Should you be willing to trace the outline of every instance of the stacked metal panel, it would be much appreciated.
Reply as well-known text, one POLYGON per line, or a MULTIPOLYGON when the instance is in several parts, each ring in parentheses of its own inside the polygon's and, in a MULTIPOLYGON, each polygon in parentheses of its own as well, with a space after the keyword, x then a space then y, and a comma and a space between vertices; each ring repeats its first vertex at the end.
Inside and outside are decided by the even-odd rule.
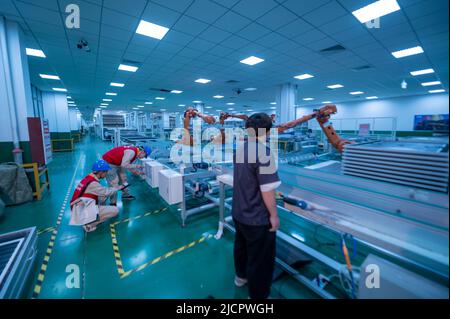
POLYGON ((343 174, 377 180, 436 191, 443 192, 448 192, 448 179, 449 167, 448 144, 400 142, 378 142, 370 144, 346 145, 343 155, 342 166, 342 170, 343 174))

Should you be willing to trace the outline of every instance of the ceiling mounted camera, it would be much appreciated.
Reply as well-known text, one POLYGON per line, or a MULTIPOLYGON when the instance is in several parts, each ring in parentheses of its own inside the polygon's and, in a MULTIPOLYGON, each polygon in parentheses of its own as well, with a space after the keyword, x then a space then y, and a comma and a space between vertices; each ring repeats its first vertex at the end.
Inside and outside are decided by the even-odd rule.
POLYGON ((81 50, 83 49, 87 52, 91 52, 91 50, 89 46, 87 41, 83 39, 81 39, 77 44, 77 48, 81 50))
POLYGON ((239 95, 242 93, 242 90, 238 88, 234 90, 238 96, 239 95))

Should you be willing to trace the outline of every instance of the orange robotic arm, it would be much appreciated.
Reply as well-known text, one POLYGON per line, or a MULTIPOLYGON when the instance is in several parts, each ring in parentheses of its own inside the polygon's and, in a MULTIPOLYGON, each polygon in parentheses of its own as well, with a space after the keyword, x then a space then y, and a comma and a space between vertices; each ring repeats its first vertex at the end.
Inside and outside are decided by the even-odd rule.
POLYGON ((342 153, 346 144, 352 144, 352 142, 347 140, 343 139, 337 134, 332 125, 329 121, 331 115, 336 113, 337 111, 336 105, 330 104, 316 110, 315 109, 316 115, 316 119, 327 138, 333 146, 335 148, 342 153))

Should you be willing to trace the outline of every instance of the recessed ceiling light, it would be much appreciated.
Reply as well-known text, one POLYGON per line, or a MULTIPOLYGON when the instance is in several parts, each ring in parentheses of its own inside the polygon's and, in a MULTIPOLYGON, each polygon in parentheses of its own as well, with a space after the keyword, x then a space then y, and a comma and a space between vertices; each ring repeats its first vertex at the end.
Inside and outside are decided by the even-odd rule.
POLYGON ((165 100, 165 98, 163 97, 155 97, 156 100, 165 100))
POLYGON ((304 101, 311 101, 315 99, 313 98, 309 97, 307 98, 303 98, 304 101))
POLYGON ((329 104, 333 102, 330 101, 324 101, 320 103, 326 104, 329 104))
POLYGON ((258 89, 256 88, 247 88, 243 90, 247 91, 255 91, 258 89))
POLYGON ((139 110, 139 108, 135 107, 131 109, 135 110, 139 110))
POLYGON ((220 95, 216 95, 212 97, 218 99, 224 98, 224 96, 220 95))
POLYGON ((192 101, 194 103, 199 104, 197 103, 202 103, 202 101, 196 100, 192 101))
POLYGON ((220 109, 215 110, 218 112, 222 112, 222 110, 220 109))
POLYGON ((212 81, 208 79, 206 79, 200 78, 194 81, 197 83, 206 84, 212 81))
POLYGON ((423 47, 417 46, 415 47, 414 47, 406 49, 393 52, 392 51, 392 55, 396 58, 402 58, 408 56, 419 54, 424 52, 422 48, 423 47))
POLYGON ((365 23, 375 19, 386 15, 396 11, 400 10, 400 6, 398 4, 396 0, 381 0, 373 3, 357 10, 353 11, 352 13, 361 23, 365 23))
POLYGON ((313 78, 314 76, 310 74, 302 74, 300 75, 294 76, 294 78, 301 80, 307 79, 309 78, 313 78))
POLYGON ((179 90, 172 90, 171 93, 176 94, 180 94, 184 92, 180 90, 179 90))
POLYGON ((177 106, 181 107, 185 107, 187 105, 183 104, 180 104, 177 106))
POLYGON ((142 105, 137 105, 138 108, 144 108, 144 106, 142 105))
POLYGON ((169 30, 168 28, 142 20, 141 20, 136 31, 136 33, 143 35, 160 40, 164 37, 169 30))
POLYGON ((167 110, 165 109, 160 109, 161 112, 165 112, 167 110))
POLYGON ((328 85, 327 87, 331 89, 334 89, 341 88, 344 86, 340 84, 335 84, 333 85, 328 85))
POLYGON ((122 83, 118 83, 112 82, 111 81, 110 86, 117 87, 123 87, 126 85, 122 83))
POLYGON ((117 93, 116 93, 109 92, 105 93, 105 95, 112 96, 117 96, 117 93))
POLYGON ((225 104, 227 105, 235 105, 235 103, 231 102, 227 103, 225 104))
POLYGON ((248 109, 245 111, 249 112, 253 112, 253 110, 252 109, 248 109))
POLYGON ((432 81, 430 82, 426 82, 420 84, 423 86, 430 86, 439 85, 442 83, 439 81, 432 81))
POLYGON ((275 110, 277 108, 275 107, 270 107, 270 109, 275 110))
POLYGON ((209 106, 204 107, 207 109, 211 109, 213 107, 209 106))
POLYGON ((153 102, 145 102, 145 104, 149 105, 153 104, 153 102))
POLYGON ((254 65, 260 63, 264 61, 265 60, 254 56, 251 56, 247 58, 240 61, 240 63, 246 64, 249 65, 254 65))
POLYGON ((364 92, 360 91, 356 91, 348 93, 352 95, 357 95, 364 94, 364 92))
POLYGON ((111 99, 103 99, 103 101, 107 102, 111 102, 113 100, 111 99))
POLYGON ((103 108, 107 108, 107 106, 101 105, 98 107, 103 108))
POLYGON ((378 97, 376 96, 370 96, 368 97, 365 98, 369 100, 375 99, 378 99, 378 97))
POLYGON ((44 79, 59 80, 60 80, 59 76, 54 75, 40 74, 39 75, 40 77, 44 79))
POLYGON ((100 105, 104 106, 108 106, 110 104, 106 103, 101 103, 100 105))
POLYGON ((441 93, 446 91, 443 89, 437 89, 435 90, 430 90, 427 92, 432 93, 441 93))
POLYGON ((71 96, 67 96, 67 99, 71 99, 72 97, 71 96))
POLYGON ((29 48, 26 48, 26 54, 29 56, 33 56, 42 58, 46 58, 46 57, 43 51, 41 50, 29 48))
POLYGON ((119 70, 131 72, 136 72, 138 69, 138 67, 128 65, 120 64, 118 68, 119 70))
POLYGON ((63 92, 67 92, 67 89, 63 88, 53 88, 54 91, 63 92))
POLYGON ((228 108, 228 110, 232 110, 231 111, 235 109, 233 108, 228 108))
POLYGON ((426 74, 430 74, 436 72, 433 69, 429 68, 430 69, 426 69, 414 71, 413 71, 409 73, 413 76, 423 75, 426 74))

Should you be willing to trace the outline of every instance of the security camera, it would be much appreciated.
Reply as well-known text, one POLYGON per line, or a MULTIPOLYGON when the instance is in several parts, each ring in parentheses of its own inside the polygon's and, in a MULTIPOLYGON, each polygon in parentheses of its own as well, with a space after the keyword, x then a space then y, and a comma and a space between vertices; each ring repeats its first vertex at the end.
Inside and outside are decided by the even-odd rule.
POLYGON ((240 95, 242 92, 242 90, 238 88, 234 91, 238 94, 236 95, 240 95))
POLYGON ((408 85, 406 81, 404 79, 401 83, 401 88, 403 89, 407 89, 407 85, 408 85))

